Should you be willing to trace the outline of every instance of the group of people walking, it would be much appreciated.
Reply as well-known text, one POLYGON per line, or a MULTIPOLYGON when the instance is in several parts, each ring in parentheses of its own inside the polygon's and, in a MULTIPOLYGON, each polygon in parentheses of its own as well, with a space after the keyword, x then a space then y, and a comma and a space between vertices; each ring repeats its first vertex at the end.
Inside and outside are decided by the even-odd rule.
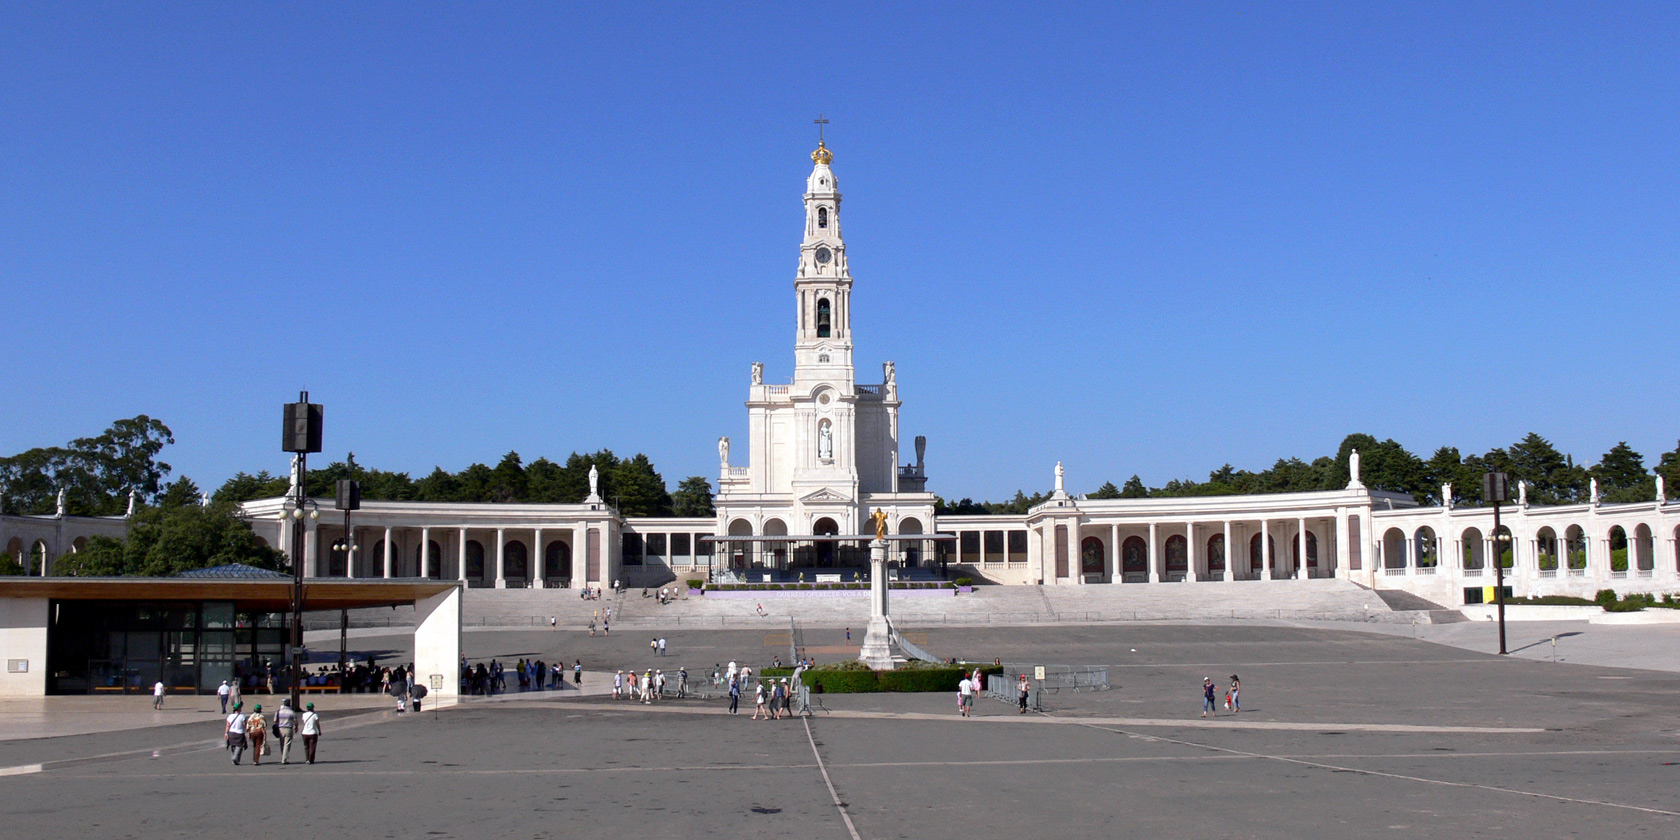
POLYGON ((296 738, 302 737, 306 763, 315 764, 317 745, 321 732, 321 722, 313 703, 307 703, 301 715, 295 711, 288 698, 275 713, 272 720, 265 717, 260 704, 255 705, 250 713, 243 711, 243 701, 233 703, 233 711, 225 717, 224 740, 234 765, 239 765, 246 750, 251 750, 252 764, 260 766, 262 756, 271 752, 271 740, 279 743, 281 764, 289 763, 290 751, 296 738))
MULTIPOLYGON (((613 699, 634 699, 646 703, 655 702, 667 693, 672 678, 661 669, 648 669, 639 674, 633 669, 628 672, 619 669, 614 675, 611 695, 613 699)), ((684 666, 674 672, 676 698, 682 699, 687 697, 689 690, 689 674, 684 666)))
MULTIPOLYGON (((1217 714, 1216 686, 1210 677, 1205 677, 1202 687, 1203 701, 1202 717, 1206 718, 1211 713, 1217 714)), ((1230 679, 1230 686, 1224 694, 1224 708, 1234 714, 1240 713, 1240 681, 1237 675, 1233 674, 1230 679)))

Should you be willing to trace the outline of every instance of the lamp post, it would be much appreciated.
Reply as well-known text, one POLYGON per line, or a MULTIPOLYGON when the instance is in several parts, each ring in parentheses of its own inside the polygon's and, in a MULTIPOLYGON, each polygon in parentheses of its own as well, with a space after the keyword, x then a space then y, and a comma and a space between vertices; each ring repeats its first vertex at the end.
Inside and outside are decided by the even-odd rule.
MULTIPOLYGON (((359 481, 352 479, 340 479, 336 486, 335 507, 344 512, 344 537, 340 543, 346 559, 346 571, 348 576, 352 568, 356 547, 351 526, 351 511, 359 509, 360 499, 359 481)), ((340 657, 339 664, 339 685, 341 694, 346 690, 345 675, 347 671, 347 639, 348 613, 347 609, 341 609, 340 657)), ((352 470, 354 469, 353 452, 346 458, 352 470)))
POLYGON ((319 519, 319 511, 306 492, 307 454, 322 452, 322 434, 323 406, 309 402, 308 391, 302 391, 298 402, 283 405, 283 451, 294 453, 297 459, 293 496, 283 508, 282 515, 292 518, 292 559, 293 582, 291 610, 291 652, 288 665, 288 677, 291 706, 294 710, 301 709, 301 659, 303 655, 302 617, 304 602, 304 516, 319 519))
POLYGON ((1494 503, 1494 526, 1493 530, 1494 562, 1496 573, 1495 598, 1496 596, 1499 645, 1499 654, 1507 655, 1504 600, 1503 595, 1503 550, 1502 546, 1504 538, 1500 522, 1500 504, 1508 500, 1508 475, 1502 472, 1487 472, 1483 478, 1483 499, 1494 503))

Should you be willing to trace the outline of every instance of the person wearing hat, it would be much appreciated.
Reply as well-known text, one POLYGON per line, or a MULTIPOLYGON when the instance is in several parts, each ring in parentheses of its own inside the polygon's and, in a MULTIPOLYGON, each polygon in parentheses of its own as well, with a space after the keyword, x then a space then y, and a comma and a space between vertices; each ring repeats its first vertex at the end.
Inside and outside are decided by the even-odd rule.
POLYGON ((782 690, 782 709, 784 716, 792 717, 791 704, 791 697, 792 693, 791 688, 788 684, 788 677, 781 678, 782 690))
POLYGON ((228 680, 222 680, 217 692, 221 707, 221 713, 225 716, 228 712, 228 708, 231 691, 228 680))
POLYGON ((260 758, 264 751, 267 731, 267 724, 262 714, 262 705, 256 704, 246 723, 246 731, 252 752, 254 766, 260 766, 260 758))
POLYGON ((224 731, 225 743, 231 755, 233 764, 238 766, 247 744, 246 726, 248 718, 242 711, 242 704, 235 702, 233 706, 233 712, 226 717, 224 731))
POLYGON ((1027 676, 1020 673, 1017 687, 1018 711, 1019 714, 1024 714, 1028 711, 1029 692, 1030 688, 1027 676))
POLYGON ((300 719, 299 732, 304 742, 306 762, 311 765, 315 763, 317 743, 321 732, 320 717, 314 710, 314 704, 310 702, 305 704, 305 710, 300 719))
POLYGON ((1206 718, 1210 712, 1216 712, 1215 687, 1210 677, 1204 677, 1204 682, 1202 687, 1203 693, 1203 704, 1202 717, 1206 718))
POLYGON ((274 736, 280 745, 281 764, 289 764, 289 752, 293 742, 296 729, 297 717, 296 710, 291 707, 290 699, 284 699, 280 708, 276 713, 273 726, 274 736))

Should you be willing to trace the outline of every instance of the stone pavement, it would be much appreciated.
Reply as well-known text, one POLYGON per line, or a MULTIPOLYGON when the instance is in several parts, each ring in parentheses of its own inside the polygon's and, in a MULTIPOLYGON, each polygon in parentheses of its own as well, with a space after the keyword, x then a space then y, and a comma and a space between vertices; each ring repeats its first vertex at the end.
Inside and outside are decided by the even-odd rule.
MULTIPOLYGON (((638 704, 567 692, 524 694, 399 718, 384 712, 329 714, 320 765, 232 767, 212 741, 182 739, 182 727, 131 730, 101 735, 0 742, 0 818, 15 836, 175 837, 226 832, 232 820, 259 834, 323 825, 352 836, 606 836, 818 838, 1222 837, 1471 836, 1674 836, 1680 824, 1680 741, 1672 706, 1680 675, 1492 655, 1401 635, 1331 627, 1138 623, 1030 628, 928 628, 928 645, 960 656, 1108 664, 1116 680, 1110 692, 1050 694, 1043 714, 1018 715, 1008 704, 982 699, 974 719, 957 718, 952 697, 942 694, 826 696, 812 720, 756 721, 723 713, 721 701, 638 704), (1197 687, 1203 675, 1225 680, 1233 672, 1243 675, 1245 713, 1200 718, 1197 687)), ((469 653, 507 655, 545 648, 583 650, 586 667, 642 666, 655 660, 634 637, 591 640, 529 632, 468 634, 469 653)), ((768 655, 776 646, 764 631, 677 632, 669 637, 689 663, 727 653, 768 655)))

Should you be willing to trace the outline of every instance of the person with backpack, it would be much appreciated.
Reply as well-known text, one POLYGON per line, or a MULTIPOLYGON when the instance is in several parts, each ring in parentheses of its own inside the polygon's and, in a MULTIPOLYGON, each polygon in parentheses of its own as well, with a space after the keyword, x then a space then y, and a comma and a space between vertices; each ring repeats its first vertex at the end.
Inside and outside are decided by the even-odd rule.
POLYGON ((232 713, 228 715, 225 721, 224 733, 225 743, 231 755, 232 763, 237 766, 241 763, 241 758, 248 744, 246 730, 248 717, 242 710, 242 703, 234 702, 232 713))

